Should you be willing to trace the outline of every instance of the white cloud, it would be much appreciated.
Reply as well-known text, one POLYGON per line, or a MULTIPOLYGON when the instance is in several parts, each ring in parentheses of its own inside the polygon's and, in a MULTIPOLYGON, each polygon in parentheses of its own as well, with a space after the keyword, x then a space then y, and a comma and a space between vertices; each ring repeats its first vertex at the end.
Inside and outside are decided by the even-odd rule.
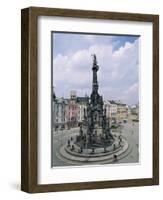
POLYGON ((54 81, 53 85, 56 85, 56 95, 60 96, 64 93, 66 96, 72 88, 78 90, 78 95, 82 95, 86 92, 90 94, 92 86, 92 70, 91 72, 92 63, 91 54, 96 54, 98 63, 100 67, 98 74, 98 78, 100 91, 101 95, 105 98, 109 98, 122 99, 129 103, 136 102, 138 101, 138 70, 139 60, 138 55, 139 41, 137 40, 133 43, 126 42, 124 46, 113 52, 113 47, 110 43, 109 45, 98 44, 90 46, 88 49, 84 49, 77 51, 73 54, 63 55, 59 54, 54 58, 53 63, 54 68, 53 77, 54 75, 53 81, 54 81), (134 96, 134 98, 131 97, 134 96))

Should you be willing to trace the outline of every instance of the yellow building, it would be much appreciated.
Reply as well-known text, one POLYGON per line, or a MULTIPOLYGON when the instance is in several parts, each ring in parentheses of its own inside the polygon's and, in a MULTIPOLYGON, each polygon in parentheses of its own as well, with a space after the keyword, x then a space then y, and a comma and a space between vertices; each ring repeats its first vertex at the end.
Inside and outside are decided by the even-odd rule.
POLYGON ((128 108, 126 104, 119 102, 117 102, 117 121, 122 121, 127 119, 128 115, 128 108))
POLYGON ((125 104, 119 101, 115 101, 111 100, 111 101, 108 100, 104 102, 104 105, 106 109, 106 117, 114 121, 114 120, 118 122, 121 121, 126 120, 128 116, 128 106, 125 104))

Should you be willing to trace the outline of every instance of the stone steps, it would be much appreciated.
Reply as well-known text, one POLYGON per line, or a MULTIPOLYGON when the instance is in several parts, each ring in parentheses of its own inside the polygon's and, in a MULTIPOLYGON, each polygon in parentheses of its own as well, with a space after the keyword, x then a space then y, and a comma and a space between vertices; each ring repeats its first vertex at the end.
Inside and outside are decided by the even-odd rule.
POLYGON ((121 159, 123 153, 126 152, 129 147, 128 143, 126 142, 124 146, 120 149, 115 152, 115 151, 111 153, 108 155, 104 155, 104 154, 100 156, 92 155, 94 156, 90 155, 87 155, 87 157, 83 156, 80 155, 75 153, 76 154, 72 154, 71 150, 70 152, 69 152, 65 150, 65 146, 61 147, 60 152, 61 156, 68 160, 70 160, 74 162, 77 162, 82 163, 82 161, 85 165, 85 162, 91 163, 94 162, 100 162, 101 164, 101 160, 103 163, 103 161, 108 162, 112 162, 114 161, 114 157, 113 157, 116 152, 117 158, 117 160, 121 159))

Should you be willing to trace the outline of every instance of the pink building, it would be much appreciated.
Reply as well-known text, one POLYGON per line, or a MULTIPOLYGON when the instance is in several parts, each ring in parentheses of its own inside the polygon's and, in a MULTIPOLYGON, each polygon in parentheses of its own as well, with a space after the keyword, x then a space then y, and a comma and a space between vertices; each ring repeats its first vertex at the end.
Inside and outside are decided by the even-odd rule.
POLYGON ((68 113, 69 111, 68 115, 69 113, 68 120, 69 128, 78 126, 78 119, 79 107, 76 100, 77 96, 76 95, 76 91, 71 91, 70 96, 68 113))

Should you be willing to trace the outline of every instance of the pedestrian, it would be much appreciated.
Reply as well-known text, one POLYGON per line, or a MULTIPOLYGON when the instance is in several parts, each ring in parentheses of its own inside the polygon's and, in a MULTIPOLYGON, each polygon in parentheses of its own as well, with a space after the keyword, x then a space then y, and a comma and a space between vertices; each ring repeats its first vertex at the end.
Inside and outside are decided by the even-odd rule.
POLYGON ((113 156, 114 162, 118 161, 117 160, 117 155, 115 153, 113 156))

